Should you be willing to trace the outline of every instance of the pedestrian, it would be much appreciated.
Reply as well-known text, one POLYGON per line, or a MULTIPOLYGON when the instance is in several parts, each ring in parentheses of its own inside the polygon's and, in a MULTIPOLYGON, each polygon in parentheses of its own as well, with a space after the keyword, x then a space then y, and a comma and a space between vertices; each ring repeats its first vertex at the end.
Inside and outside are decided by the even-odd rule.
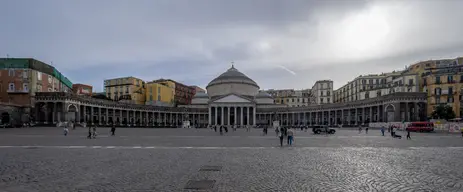
POLYGON ((280 140, 280 145, 282 148, 283 144, 284 130, 283 128, 282 128, 281 127, 278 135, 280 140))
POLYGON ((114 122, 112 125, 111 131, 111 135, 114 136, 115 136, 115 132, 116 128, 114 122))
POLYGON ((73 120, 72 127, 74 131, 76 127, 75 125, 77 123, 74 121, 73 120))
POLYGON ((368 129, 370 128, 366 127, 365 129, 365 133, 368 134, 368 129))
POLYGON ((96 132, 97 127, 95 124, 93 127, 92 137, 95 138, 96 138, 97 134, 97 130, 96 132))
POLYGON ((359 135, 361 133, 362 129, 363 128, 359 125, 358 131, 359 129, 359 135))
POLYGON ((407 129, 407 138, 406 136, 407 140, 410 139, 411 139, 410 132, 411 131, 407 129))
POLYGON ((394 127, 392 125, 390 128, 391 136, 394 137, 394 127))
POLYGON ((67 136, 68 132, 68 129, 66 125, 64 128, 64 136, 67 136))
POLYGON ((383 125, 381 128, 381 130, 382 136, 386 136, 383 134, 385 133, 385 129, 383 125))
POLYGON ((279 128, 277 126, 275 129, 276 136, 278 137, 279 135, 279 128))
POLYGON ((91 139, 92 139, 92 129, 90 125, 88 128, 88 137, 86 138, 91 139))
POLYGON ((227 134, 228 132, 228 126, 224 126, 224 129, 227 134))
POLYGON ((220 131, 220 135, 223 135, 223 130, 222 126, 220 126, 219 131, 220 131))
POLYGON ((214 129, 216 133, 217 131, 217 125, 214 125, 214 129))
POLYGON ((291 146, 293 142, 294 137, 294 133, 292 129, 290 128, 288 128, 288 135, 287 139, 288 141, 288 145, 290 145, 291 146))

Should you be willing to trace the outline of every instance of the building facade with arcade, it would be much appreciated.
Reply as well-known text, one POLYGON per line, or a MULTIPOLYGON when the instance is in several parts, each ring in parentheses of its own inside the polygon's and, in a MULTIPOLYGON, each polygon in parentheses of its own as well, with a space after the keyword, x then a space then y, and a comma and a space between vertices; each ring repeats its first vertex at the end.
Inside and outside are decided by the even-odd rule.
POLYGON ((113 101, 84 97, 70 93, 61 93, 51 92, 37 93, 35 97, 35 116, 38 123, 51 124, 67 121, 83 122, 101 125, 108 125, 114 123, 120 126, 173 127, 180 127, 185 120, 196 126, 203 127, 209 125, 234 125, 245 126, 270 125, 275 121, 279 121, 281 125, 341 125, 359 125, 374 122, 418 121, 426 119, 426 93, 414 92, 399 92, 369 99, 342 103, 330 103, 311 106, 292 107, 282 104, 276 104, 273 97, 264 91, 259 91, 260 88, 256 82, 232 66, 232 67, 211 81, 206 88, 208 93, 196 92, 190 105, 179 105, 175 107, 168 107, 121 103, 113 101))

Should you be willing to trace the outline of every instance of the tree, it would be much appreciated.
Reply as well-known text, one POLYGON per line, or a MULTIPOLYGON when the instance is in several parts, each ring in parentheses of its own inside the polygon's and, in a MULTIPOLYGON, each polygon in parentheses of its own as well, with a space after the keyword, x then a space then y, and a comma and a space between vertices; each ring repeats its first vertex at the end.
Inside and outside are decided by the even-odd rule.
POLYGON ((443 104, 445 105, 440 105, 436 106, 435 110, 431 113, 432 118, 437 119, 443 119, 447 120, 452 119, 456 117, 455 113, 452 108, 451 106, 447 105, 443 104))

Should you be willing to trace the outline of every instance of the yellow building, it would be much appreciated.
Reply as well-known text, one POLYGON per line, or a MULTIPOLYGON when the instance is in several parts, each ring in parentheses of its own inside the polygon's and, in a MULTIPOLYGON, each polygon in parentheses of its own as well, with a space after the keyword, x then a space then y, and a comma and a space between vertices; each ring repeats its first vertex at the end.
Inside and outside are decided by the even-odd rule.
POLYGON ((427 116, 431 116, 432 113, 437 105, 443 104, 451 106, 453 110, 458 118, 462 117, 462 109, 461 105, 463 84, 463 57, 454 59, 434 60, 420 62, 409 67, 409 70, 420 73, 421 77, 420 87, 423 92, 427 92, 427 116))
POLYGON ((145 100, 147 105, 158 105, 165 106, 172 105, 174 104, 175 90, 175 83, 170 81, 166 81, 164 82, 150 82, 146 83, 146 89, 145 100))
POLYGON ((107 97, 117 101, 121 101, 138 104, 145 104, 145 82, 139 78, 133 77, 123 77, 121 78, 117 78, 104 80, 104 84, 105 92, 107 97))

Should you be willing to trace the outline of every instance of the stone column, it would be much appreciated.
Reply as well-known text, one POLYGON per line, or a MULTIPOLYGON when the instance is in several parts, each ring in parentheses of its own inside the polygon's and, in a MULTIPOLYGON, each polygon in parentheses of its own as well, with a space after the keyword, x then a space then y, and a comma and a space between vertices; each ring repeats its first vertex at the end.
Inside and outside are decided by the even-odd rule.
POLYGON ((358 125, 359 116, 358 113, 358 109, 356 106, 354 113, 355 111, 355 120, 354 124, 357 125, 358 125))
POLYGON ((409 110, 410 112, 409 107, 409 103, 407 102, 403 103, 405 104, 405 111, 404 120, 405 122, 409 122, 409 110))
POLYGON ((221 125, 224 125, 224 107, 221 107, 221 125))
MULTIPOLYGON (((381 118, 380 117, 381 114, 380 107, 378 104, 377 109, 377 117, 376 122, 380 122, 381 118)), ((387 122, 385 121, 383 120, 383 122, 387 122)))
POLYGON ((366 122, 365 108, 366 107, 362 107, 362 124, 365 124, 366 122))
POLYGON ((87 118, 86 108, 87 108, 85 105, 81 108, 83 108, 83 118, 84 116, 83 120, 84 118, 84 123, 87 123, 88 119, 87 118))
POLYGON ((319 125, 318 112, 317 110, 315 113, 315 125, 319 125))
POLYGON ((52 118, 52 123, 53 125, 56 121, 57 107, 57 106, 56 102, 53 103, 52 118))
POLYGON ((334 110, 334 126, 337 126, 338 125, 337 118, 337 110, 334 110))
POLYGON ((370 109, 369 112, 369 122, 372 122, 373 121, 372 116, 373 118, 372 113, 373 111, 371 106, 368 108, 370 109))
POLYGON ((253 120, 254 118, 253 122, 253 126, 257 125, 256 124, 256 106, 254 106, 253 109, 253 120))
POLYGON ((419 113, 418 106, 416 102, 414 102, 413 105, 414 111, 413 109, 414 113, 413 111, 414 115, 413 113, 414 121, 420 121, 419 117, 419 113))
POLYGON ((341 119, 340 117, 341 121, 342 126, 344 123, 344 109, 341 109, 341 119))
POLYGON ((231 120, 230 122, 231 114, 231 107, 229 106, 227 106, 227 118, 228 116, 227 121, 227 125, 231 125, 230 124, 231 120))
POLYGON ((211 125, 212 123, 212 113, 211 115, 212 111, 212 107, 209 106, 208 109, 208 124, 211 125))
POLYGON ((120 111, 119 120, 119 125, 122 125, 123 116, 122 111, 122 109, 118 110, 120 111))
POLYGON ((130 110, 126 110, 126 119, 127 117, 126 123, 129 124, 130 122, 130 110))
POLYGON ((215 118, 214 116, 215 121, 215 125, 218 125, 218 108, 220 108, 216 106, 215 109, 215 118))
POLYGON ((237 112, 236 107, 236 106, 233 107, 234 111, 234 125, 238 124, 237 123, 237 115, 236 110, 237 112))
POLYGON ((90 107, 90 119, 91 125, 94 125, 94 113, 93 108, 95 107, 91 106, 90 107))
POLYGON ((348 118, 347 116, 348 125, 352 124, 351 123, 351 108, 348 108, 347 113, 348 111, 348 118))
POLYGON ((244 125, 243 119, 244 113, 244 107, 240 107, 240 125, 244 125))
POLYGON ((250 117, 251 119, 250 114, 250 107, 245 108, 247 109, 247 117, 246 115, 247 120, 247 124, 245 125, 250 125, 250 117))
POLYGON ((311 127, 312 123, 312 112, 308 112, 308 125, 310 125, 311 127))

